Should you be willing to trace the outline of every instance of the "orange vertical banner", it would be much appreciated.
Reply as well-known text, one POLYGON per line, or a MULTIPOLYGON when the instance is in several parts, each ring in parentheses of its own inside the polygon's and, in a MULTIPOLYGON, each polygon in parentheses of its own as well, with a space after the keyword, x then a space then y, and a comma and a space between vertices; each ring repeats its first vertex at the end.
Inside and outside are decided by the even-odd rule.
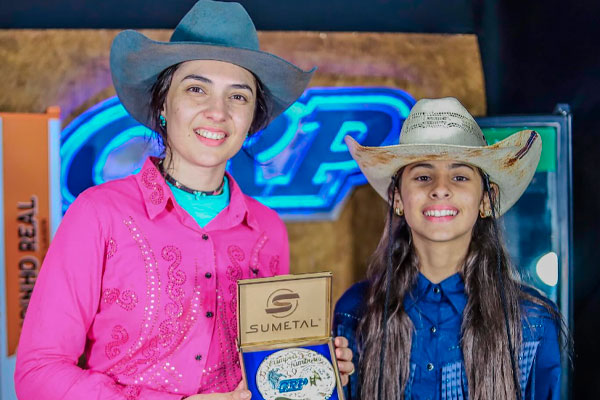
POLYGON ((60 217, 60 189, 58 185, 59 164, 58 155, 60 128, 58 107, 50 107, 46 114, 28 114, 0 113, 2 145, 1 154, 3 211, 5 300, 6 314, 6 353, 9 357, 15 354, 22 325, 29 302, 41 265, 48 248, 51 237, 60 217))

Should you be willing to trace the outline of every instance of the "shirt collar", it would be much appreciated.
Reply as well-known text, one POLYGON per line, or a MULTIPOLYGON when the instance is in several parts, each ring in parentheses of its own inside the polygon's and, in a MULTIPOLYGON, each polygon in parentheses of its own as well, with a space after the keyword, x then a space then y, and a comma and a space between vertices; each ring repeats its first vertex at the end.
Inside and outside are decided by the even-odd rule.
POLYGON ((165 209, 169 201, 174 202, 172 193, 156 165, 160 159, 153 157, 148 157, 140 171, 135 177, 142 194, 147 213, 150 219, 153 219, 165 209))
MULTIPOLYGON (((145 162, 140 171, 135 177, 142 194, 147 213, 150 219, 154 219, 159 214, 166 208, 169 201, 173 204, 175 204, 172 192, 165 180, 158 169, 157 164, 160 160, 154 157, 149 157, 145 162)), ((250 227, 254 229, 259 229, 259 225, 255 216, 249 212, 249 203, 250 199, 245 196, 237 183, 230 174, 226 172, 227 177, 229 181, 230 201, 229 205, 218 215, 219 221, 218 225, 219 229, 226 229, 244 222, 250 227)))
POLYGON ((457 273, 447 278, 438 284, 434 284, 430 281, 421 273, 418 274, 417 282, 412 291, 405 297, 404 304, 405 310, 407 310, 428 296, 432 296, 435 294, 434 290, 437 286, 440 289, 439 294, 447 299, 459 314, 462 314, 467 302, 466 295, 464 291, 464 282, 461 275, 457 273))

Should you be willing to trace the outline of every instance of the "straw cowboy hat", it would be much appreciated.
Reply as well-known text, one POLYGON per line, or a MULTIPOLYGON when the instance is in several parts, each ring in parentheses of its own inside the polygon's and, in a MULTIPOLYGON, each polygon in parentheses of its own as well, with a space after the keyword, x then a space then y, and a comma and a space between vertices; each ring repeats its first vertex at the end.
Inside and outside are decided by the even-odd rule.
POLYGON ((134 30, 126 30, 119 33, 113 41, 110 56, 110 66, 114 85, 118 96, 125 108, 136 120, 152 129, 150 114, 150 90, 162 70, 181 62, 195 60, 217 60, 234 64, 253 72, 263 84, 271 111, 271 121, 292 104, 304 91, 315 69, 305 71, 283 59, 269 53, 260 51, 256 30, 252 21, 243 7, 239 3, 199 0, 177 25, 168 43, 155 41, 134 30))
POLYGON ((373 188, 387 201, 391 177, 402 167, 419 161, 436 160, 456 160, 479 168, 490 176, 490 181, 499 186, 498 214, 502 215, 519 199, 529 184, 535 172, 540 158, 542 146, 541 139, 537 132, 529 130, 520 131, 493 145, 488 146, 482 131, 467 110, 454 97, 440 99, 422 99, 415 104, 404 123, 401 131, 398 145, 375 147, 362 146, 350 136, 346 136, 345 140, 352 156, 373 188))

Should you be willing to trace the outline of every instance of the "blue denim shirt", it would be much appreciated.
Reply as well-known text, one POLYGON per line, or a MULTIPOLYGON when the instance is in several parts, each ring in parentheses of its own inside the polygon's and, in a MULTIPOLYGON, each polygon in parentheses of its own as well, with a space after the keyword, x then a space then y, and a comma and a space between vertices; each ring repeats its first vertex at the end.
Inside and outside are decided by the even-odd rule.
MULTIPOLYGON (((411 372, 405 392, 405 399, 420 400, 455 400, 468 398, 467 382, 460 343, 462 314, 467 302, 463 281, 460 275, 456 274, 437 284, 433 284, 420 273, 416 286, 405 299, 404 307, 414 326, 411 353, 411 372)), ((560 379, 561 369, 557 325, 545 308, 530 303, 522 304, 523 316, 523 341, 519 359, 520 382, 524 400, 560 399, 560 379)), ((354 354, 353 361, 357 367, 357 373, 351 376, 349 384, 346 388, 347 399, 359 399, 360 372, 358 368, 360 357, 356 335, 356 329, 364 311, 365 298, 369 284, 365 281, 354 285, 341 297, 336 306, 334 316, 334 334, 346 337, 354 354)), ((530 294, 540 297, 533 289, 523 288, 530 294)))

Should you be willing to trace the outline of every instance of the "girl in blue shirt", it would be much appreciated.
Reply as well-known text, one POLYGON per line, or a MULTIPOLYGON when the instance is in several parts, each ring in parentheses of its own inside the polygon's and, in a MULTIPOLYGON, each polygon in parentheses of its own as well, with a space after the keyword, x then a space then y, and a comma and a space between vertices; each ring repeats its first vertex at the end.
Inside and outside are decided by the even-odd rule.
POLYGON ((349 338, 357 371, 351 378, 347 393, 350 399, 467 399, 486 400, 509 399, 558 399, 560 386, 559 330, 561 318, 554 305, 536 291, 520 282, 499 236, 496 219, 510 208, 524 192, 535 172, 541 153, 541 138, 535 131, 521 131, 492 146, 488 146, 481 130, 468 112, 455 98, 418 101, 403 125, 399 145, 384 147, 363 147, 351 138, 346 139, 350 151, 371 185, 391 206, 382 237, 369 265, 367 280, 351 287, 335 306, 334 333, 349 338))

